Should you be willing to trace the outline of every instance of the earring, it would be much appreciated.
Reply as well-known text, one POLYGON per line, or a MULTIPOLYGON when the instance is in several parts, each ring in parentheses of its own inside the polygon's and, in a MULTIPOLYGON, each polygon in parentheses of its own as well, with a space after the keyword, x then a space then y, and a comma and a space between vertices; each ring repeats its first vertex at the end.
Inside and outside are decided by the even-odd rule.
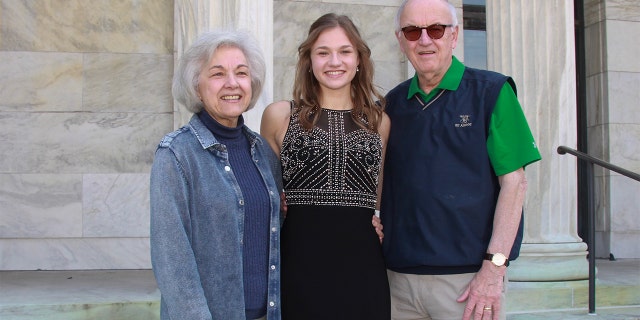
POLYGON ((359 71, 359 67, 357 65, 356 70, 357 73, 359 71))

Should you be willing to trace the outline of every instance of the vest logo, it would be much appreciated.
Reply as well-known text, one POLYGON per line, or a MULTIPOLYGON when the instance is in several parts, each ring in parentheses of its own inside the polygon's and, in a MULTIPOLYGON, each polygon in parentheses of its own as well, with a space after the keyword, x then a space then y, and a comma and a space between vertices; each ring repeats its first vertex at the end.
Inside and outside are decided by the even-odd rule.
POLYGON ((457 128, 468 127, 472 126, 472 123, 470 117, 472 116, 468 115, 459 115, 460 119, 459 123, 456 123, 455 126, 457 128))

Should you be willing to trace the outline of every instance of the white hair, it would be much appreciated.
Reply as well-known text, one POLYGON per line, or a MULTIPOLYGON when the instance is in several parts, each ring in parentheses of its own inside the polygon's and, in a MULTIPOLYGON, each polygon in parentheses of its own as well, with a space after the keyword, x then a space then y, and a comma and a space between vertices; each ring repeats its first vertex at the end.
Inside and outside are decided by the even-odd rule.
POLYGON ((172 86, 172 92, 174 99, 183 104, 190 112, 197 113, 201 111, 205 106, 198 96, 198 83, 200 73, 217 49, 221 47, 235 47, 241 50, 244 54, 247 60, 251 76, 252 97, 246 110, 251 109, 255 104, 261 93, 265 80, 266 67, 262 52, 257 41, 248 32, 239 30, 219 30, 204 33, 188 48, 181 58, 179 65, 174 74, 172 86))

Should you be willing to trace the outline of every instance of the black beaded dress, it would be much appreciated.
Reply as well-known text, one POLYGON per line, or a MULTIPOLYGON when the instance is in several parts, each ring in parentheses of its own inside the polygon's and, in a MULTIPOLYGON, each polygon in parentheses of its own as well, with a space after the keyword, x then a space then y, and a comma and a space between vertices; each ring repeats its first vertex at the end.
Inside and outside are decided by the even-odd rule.
POLYGON ((379 134, 360 128, 351 118, 351 111, 321 109, 321 116, 315 128, 311 132, 303 130, 298 122, 298 114, 293 112, 284 139, 281 154, 284 184, 288 208, 281 235, 282 283, 282 319, 287 320, 336 320, 345 319, 390 320, 389 287, 380 242, 371 222, 376 202, 376 189, 381 162, 382 144, 379 134))

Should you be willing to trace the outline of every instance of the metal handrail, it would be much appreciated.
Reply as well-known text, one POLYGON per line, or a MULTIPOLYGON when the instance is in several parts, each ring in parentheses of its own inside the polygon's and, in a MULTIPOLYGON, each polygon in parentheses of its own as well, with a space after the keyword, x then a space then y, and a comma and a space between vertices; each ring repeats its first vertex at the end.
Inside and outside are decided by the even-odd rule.
POLYGON ((593 171, 593 165, 595 164, 638 181, 640 181, 640 174, 633 172, 596 158, 584 153, 565 146, 559 146, 556 153, 563 155, 567 153, 574 155, 579 159, 586 162, 587 189, 588 197, 587 207, 588 215, 588 238, 587 243, 589 251, 589 314, 595 314, 595 204, 594 206, 595 199, 593 189, 594 180, 593 171))
POLYGON ((558 154, 563 154, 568 153, 573 155, 583 160, 593 163, 610 170, 621 174, 635 180, 640 181, 640 174, 630 171, 607 162, 596 158, 584 153, 570 148, 565 146, 559 146, 557 149, 558 154))

